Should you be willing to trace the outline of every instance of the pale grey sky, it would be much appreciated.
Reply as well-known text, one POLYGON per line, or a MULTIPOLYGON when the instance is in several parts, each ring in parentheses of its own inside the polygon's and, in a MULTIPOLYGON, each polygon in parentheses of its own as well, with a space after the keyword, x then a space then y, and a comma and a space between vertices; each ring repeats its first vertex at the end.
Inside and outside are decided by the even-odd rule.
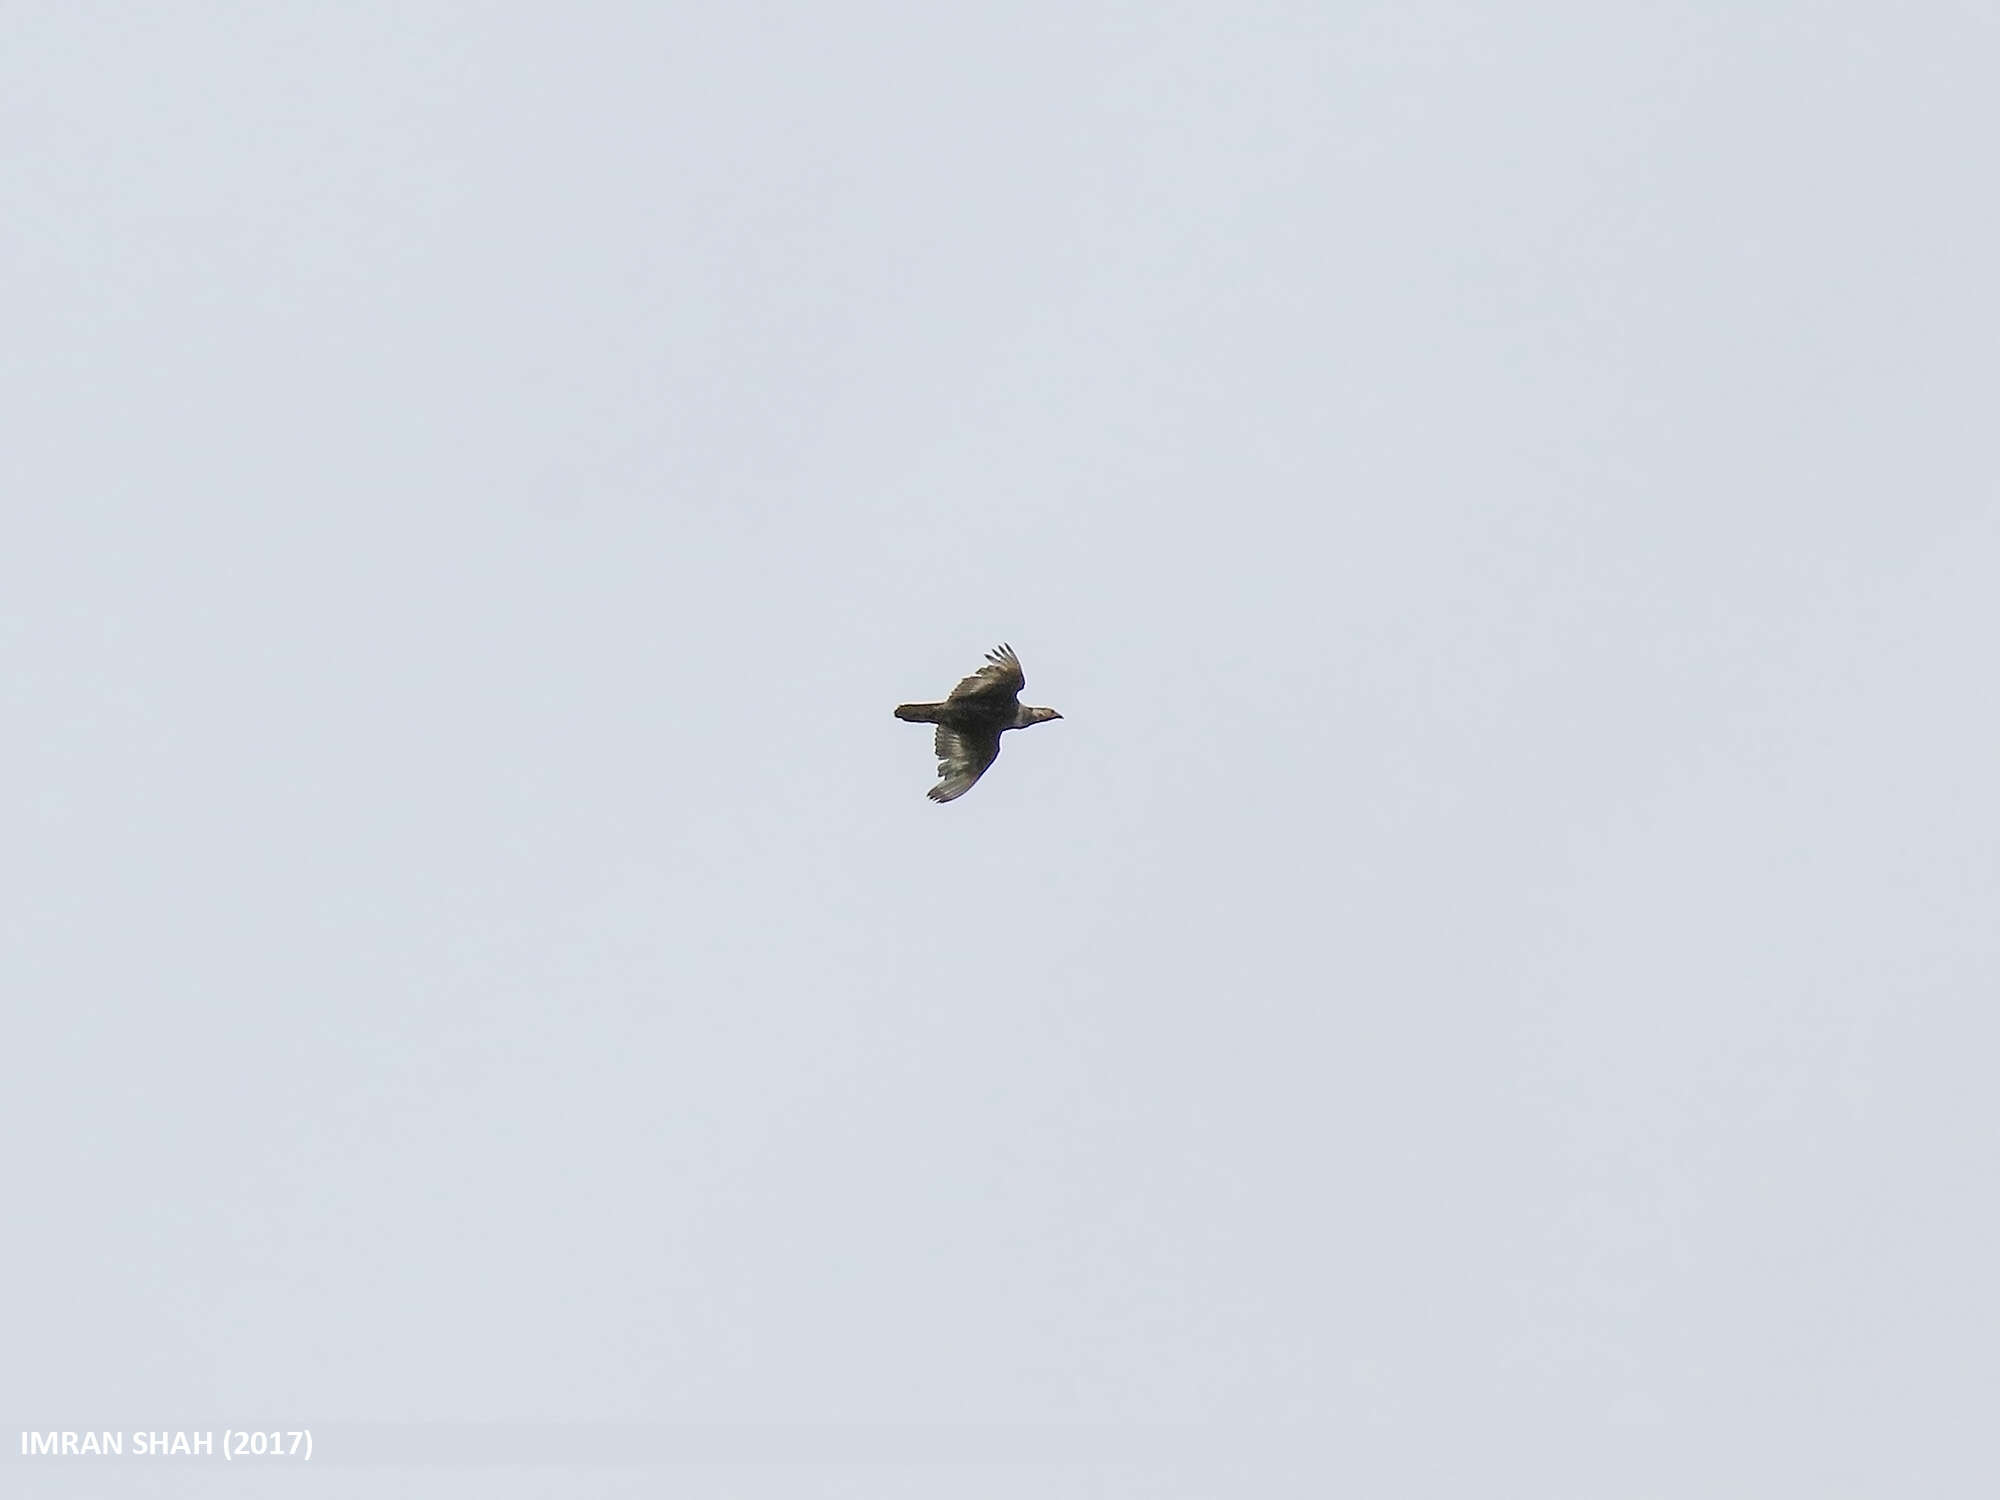
POLYGON ((4 668, 7 1229, 0 1456, 24 1494, 915 1496, 1959 1497, 1994 1493, 2000 1177, 1996 396, 2000 19, 1986 4, 1029 4, 17 6, 0 52, 4 668), (1023 733, 964 801, 931 806, 929 736, 888 710, 942 692, 1005 639, 1063 722, 1023 733), (320 1434, 309 1470, 20 1461, 17 1430, 262 1425, 320 1434), (767 1433, 774 1464, 591 1468, 592 1437, 551 1423, 767 1433), (453 1424, 483 1424, 550 1462, 475 1468, 453 1424))

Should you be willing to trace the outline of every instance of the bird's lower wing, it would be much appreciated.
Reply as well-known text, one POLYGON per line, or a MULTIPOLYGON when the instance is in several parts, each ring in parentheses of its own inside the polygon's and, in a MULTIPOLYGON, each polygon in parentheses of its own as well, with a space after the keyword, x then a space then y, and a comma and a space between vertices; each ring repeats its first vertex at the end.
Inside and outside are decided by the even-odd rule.
POLYGON ((996 759, 999 749, 999 736, 997 732, 989 738, 970 736, 942 725, 936 730, 935 751, 939 761, 939 783, 928 792, 929 799, 941 803, 956 799, 970 789, 996 759))

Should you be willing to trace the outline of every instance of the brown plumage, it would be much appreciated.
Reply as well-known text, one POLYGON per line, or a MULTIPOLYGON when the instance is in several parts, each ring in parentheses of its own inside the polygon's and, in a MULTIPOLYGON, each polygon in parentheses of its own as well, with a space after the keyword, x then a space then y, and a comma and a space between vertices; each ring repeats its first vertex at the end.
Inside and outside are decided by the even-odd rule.
POLYGON ((963 795, 992 764, 998 755, 1003 732, 1063 717, 1053 709, 1022 706, 1018 697, 1026 683, 1020 662, 1010 646, 1004 645, 986 654, 989 664, 961 681, 943 702, 899 705, 894 711, 899 719, 936 725, 935 750, 939 763, 940 782, 927 793, 933 801, 944 803, 963 795))

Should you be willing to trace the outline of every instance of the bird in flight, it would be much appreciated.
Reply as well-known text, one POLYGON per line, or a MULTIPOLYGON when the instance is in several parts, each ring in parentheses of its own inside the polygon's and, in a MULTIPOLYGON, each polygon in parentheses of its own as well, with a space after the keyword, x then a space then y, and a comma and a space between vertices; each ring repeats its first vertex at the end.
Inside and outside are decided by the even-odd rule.
POLYGON ((1012 648, 1004 644, 987 654, 988 665, 960 681, 943 702, 902 704, 893 711, 900 720, 936 725, 935 752, 939 761, 939 783, 927 793, 932 801, 944 803, 962 796, 997 759, 1002 732, 1062 718, 1061 714, 1051 708, 1022 706, 1018 697, 1026 682, 1021 665, 1012 648))

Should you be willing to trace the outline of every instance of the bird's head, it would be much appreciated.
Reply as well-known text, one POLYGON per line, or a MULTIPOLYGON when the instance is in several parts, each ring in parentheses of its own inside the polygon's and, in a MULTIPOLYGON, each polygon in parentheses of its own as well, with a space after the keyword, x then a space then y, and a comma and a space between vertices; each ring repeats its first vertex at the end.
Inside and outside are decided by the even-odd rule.
POLYGON ((1051 708, 1022 706, 1019 711, 1015 727, 1025 727, 1063 718, 1059 712, 1051 708))

